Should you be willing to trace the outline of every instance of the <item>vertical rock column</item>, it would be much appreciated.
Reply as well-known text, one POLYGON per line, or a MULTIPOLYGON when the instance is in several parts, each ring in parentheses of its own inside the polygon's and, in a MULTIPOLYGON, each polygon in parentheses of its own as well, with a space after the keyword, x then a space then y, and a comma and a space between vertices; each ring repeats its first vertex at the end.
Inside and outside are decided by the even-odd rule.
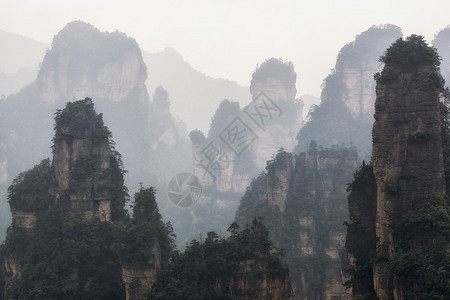
POLYGON ((111 193, 107 187, 111 182, 108 171, 110 167, 110 151, 108 139, 110 133, 101 120, 101 116, 96 114, 90 99, 86 98, 85 100, 69 103, 66 107, 56 118, 56 132, 54 140, 53 161, 56 181, 58 185, 59 197, 68 197, 70 205, 69 209, 71 216, 80 216, 87 219, 91 219, 95 216, 104 221, 109 221, 111 217, 111 193))
MULTIPOLYGON (((380 258, 374 266, 374 287, 379 299, 387 299, 393 295, 399 295, 399 287, 403 283, 398 283, 389 269, 388 261, 396 256, 398 246, 391 230, 392 222, 418 206, 431 200, 433 196, 445 194, 442 146, 439 113, 439 96, 441 83, 437 68, 437 63, 427 56, 432 50, 416 35, 404 41, 399 40, 388 49, 383 59, 386 64, 383 71, 377 81, 375 111, 375 122, 373 128, 373 165, 377 188, 376 236, 379 240, 377 250, 380 258), (424 59, 419 58, 424 55, 424 59)), ((413 246, 417 241, 407 241, 413 246)))

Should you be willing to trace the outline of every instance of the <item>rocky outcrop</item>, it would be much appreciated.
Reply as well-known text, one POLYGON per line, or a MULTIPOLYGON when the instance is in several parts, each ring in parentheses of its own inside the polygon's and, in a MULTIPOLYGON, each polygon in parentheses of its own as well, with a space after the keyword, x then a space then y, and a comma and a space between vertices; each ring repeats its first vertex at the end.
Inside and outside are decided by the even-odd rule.
POLYGON ((312 142, 308 151, 295 156, 295 166, 291 153, 280 151, 273 160, 269 161, 266 168, 267 172, 254 180, 242 199, 236 215, 236 220, 241 226, 249 222, 249 218, 262 216, 271 229, 271 237, 276 245, 286 250, 286 259, 295 291, 296 299, 348 299, 349 295, 343 285, 344 279, 341 273, 341 266, 345 261, 341 254, 345 239, 345 228, 342 224, 347 219, 346 190, 346 184, 350 179, 353 171, 357 165, 357 155, 355 151, 347 148, 318 149, 317 144, 312 142))
MULTIPOLYGON (((252 178, 264 169, 266 162, 272 158, 274 153, 280 149, 292 150, 295 143, 295 136, 301 126, 303 119, 302 114, 303 104, 301 100, 295 98, 296 92, 296 74, 292 63, 273 58, 265 61, 255 71, 252 76, 250 91, 253 98, 252 102, 245 107, 241 108, 238 102, 223 100, 212 119, 210 129, 206 137, 200 130, 195 130, 190 133, 194 166, 192 173, 198 177, 204 188, 200 202, 206 206, 198 211, 211 210, 211 205, 223 218, 219 225, 213 229, 223 231, 232 220, 239 199, 245 191, 252 178)), ((193 215, 193 221, 201 219, 193 215)), ((273 198, 275 202, 281 200, 273 198)))
POLYGON ((158 242, 150 250, 151 256, 146 264, 130 264, 122 263, 122 281, 125 283, 126 299, 130 299, 137 300, 141 299, 143 300, 148 299, 148 295, 150 294, 151 288, 157 277, 161 269, 161 251, 158 242))
POLYGON ((310 113, 308 121, 300 130, 297 135, 298 145, 295 151, 300 152, 307 147, 310 140, 314 140, 320 145, 326 147, 343 144, 356 146, 358 152, 362 158, 370 157, 371 147, 370 132, 372 128, 375 98, 375 81, 372 75, 381 70, 379 58, 388 46, 398 38, 402 36, 401 29, 393 25, 384 25, 380 26, 373 26, 356 37, 354 41, 342 47, 338 55, 335 67, 324 81, 321 97, 321 104, 310 113))
MULTIPOLYGON (((58 188, 57 194, 59 198, 67 196, 70 200, 70 206, 69 210, 71 215, 91 219, 95 216, 104 221, 111 220, 112 195, 108 186, 112 184, 110 169, 110 160, 111 153, 109 141, 110 132, 103 124, 101 117, 95 113, 91 99, 87 98, 84 100, 68 104, 64 110, 56 114, 55 123, 55 134, 53 152, 53 167, 55 171, 55 178, 58 188)), ((122 182, 113 184, 124 184, 122 182)))
POLYGON ((295 137, 303 122, 303 103, 300 99, 296 99, 296 74, 292 63, 272 58, 262 63, 253 73, 250 88, 250 92, 252 96, 253 102, 243 109, 247 114, 262 130, 255 131, 258 137, 254 144, 250 149, 258 170, 262 170, 265 166, 266 162, 278 149, 283 148, 288 151, 292 151, 296 143, 295 137))
MULTIPOLYGON (((6 189, 13 181, 13 176, 30 168, 41 158, 51 156, 53 118, 55 110, 64 106, 66 102, 89 97, 95 99, 97 112, 101 112, 110 130, 114 132, 115 148, 120 151, 128 171, 124 176, 131 191, 137 190, 139 182, 158 187, 161 192, 161 209, 166 212, 174 211, 166 195, 167 182, 176 174, 190 170, 192 166, 191 146, 187 136, 187 131, 181 121, 176 120, 170 112, 168 94, 164 104, 152 103, 146 88, 147 71, 138 45, 135 40, 120 32, 103 32, 91 25, 81 21, 68 23, 55 37, 51 47, 47 52, 41 64, 37 79, 18 93, 0 101, 0 192, 2 200, 0 207, 6 206, 6 189)), ((10 218, 8 210, 1 210, 0 215, 0 230, 6 233, 10 218)), ((67 140, 64 145, 58 144, 61 152, 70 151, 71 141, 67 140)), ((108 204, 98 199, 98 208, 107 214, 108 204)), ((87 192, 89 183, 86 182, 85 191, 71 191, 79 199, 87 192)), ((101 180, 103 167, 99 166, 95 181, 101 180)), ((66 169, 65 185, 70 184, 66 169)), ((94 194, 99 195, 104 192, 98 189, 94 194)), ((84 143, 79 138, 73 143, 84 143)), ((105 151, 98 148, 92 151, 105 151)), ((98 153, 107 157, 107 153, 98 153)), ((172 220, 178 216, 169 216, 172 220)), ((74 153, 73 159, 78 159, 74 153)))
POLYGON ((115 102, 123 101, 136 96, 140 99, 141 104, 148 98, 147 91, 144 83, 147 78, 146 68, 143 62, 142 55, 136 42, 132 39, 117 31, 112 33, 103 33, 89 24, 79 21, 75 21, 68 24, 54 38, 51 50, 47 52, 39 72, 37 80, 41 99, 45 102, 51 103, 89 97, 100 100, 105 99, 115 102), (83 41, 88 40, 88 45, 83 41))
MULTIPOLYGON (((377 184, 377 202, 376 235, 379 240, 377 252, 386 257, 395 257, 398 246, 390 229, 394 220, 410 211, 414 208, 430 201, 433 195, 444 195, 446 190, 444 179, 443 159, 439 111, 440 75, 432 61, 415 61, 404 64, 395 60, 401 57, 390 58, 389 49, 385 58, 386 64, 378 81, 375 121, 373 129, 373 157, 374 173, 377 184)), ((379 263, 374 266, 374 286, 379 299, 387 299, 393 292, 400 299, 405 299, 401 292, 403 288, 401 283, 394 287, 392 274, 385 263, 379 263)), ((409 246, 415 246, 421 242, 412 240, 409 246)), ((413 36, 410 43, 419 43, 413 36)), ((390 49, 395 52, 395 44, 390 49)), ((398 42, 397 46, 401 46, 402 42, 398 42)))
POLYGON ((12 217, 12 224, 14 227, 21 228, 29 229, 33 228, 34 225, 36 220, 36 213, 32 212, 27 212, 11 209, 12 217))
POLYGON ((13 216, 13 223, 0 253, 2 263, 0 271, 2 292, 4 299, 25 297, 30 298, 40 297, 48 299, 72 298, 147 299, 150 289, 162 267, 167 262, 172 249, 171 230, 162 221, 157 207, 154 188, 142 189, 134 195, 133 218, 128 217, 125 210, 126 190, 123 185, 123 170, 119 152, 114 150, 110 132, 103 122, 102 115, 96 113, 91 99, 86 99, 68 103, 65 108, 55 113, 55 131, 52 162, 46 159, 29 171, 20 174, 9 188, 8 198, 13 216))
POLYGON ((268 168, 267 185, 267 196, 269 205, 278 207, 282 214, 285 210, 286 206, 286 202, 290 187, 293 168, 293 162, 292 155, 289 153, 281 152, 277 154, 276 160, 279 165, 275 168, 268 168))
POLYGON ((444 172, 442 137, 443 120, 440 115, 440 94, 443 90, 443 81, 438 71, 439 59, 435 50, 427 45, 421 36, 412 35, 404 40, 400 39, 390 47, 382 58, 385 66, 381 74, 377 74, 377 98, 375 108, 375 122, 373 128, 373 167, 364 167, 351 185, 352 193, 349 198, 350 216, 352 222, 348 228, 347 249, 355 273, 353 277, 353 295, 358 300, 364 292, 375 294, 380 299, 414 299, 439 295, 443 296, 447 291, 441 289, 432 282, 437 275, 432 271, 428 273, 422 271, 449 267, 444 258, 436 260, 431 258, 441 255, 445 257, 449 247, 447 238, 441 234, 450 221, 437 222, 435 218, 439 218, 436 210, 448 211, 449 204, 445 201, 446 191, 444 172), (368 242, 365 246, 358 240, 357 233, 366 235, 368 242), (376 186, 376 199, 373 191, 376 186))

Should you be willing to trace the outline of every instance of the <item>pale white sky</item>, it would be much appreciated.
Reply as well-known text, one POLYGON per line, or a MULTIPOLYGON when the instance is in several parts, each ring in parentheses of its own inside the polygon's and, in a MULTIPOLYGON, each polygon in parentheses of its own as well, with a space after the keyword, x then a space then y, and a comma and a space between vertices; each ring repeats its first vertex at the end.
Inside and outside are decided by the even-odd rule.
POLYGON ((319 96, 321 83, 333 67, 340 48, 353 40, 356 35, 374 25, 389 23, 402 27, 404 35, 415 33, 423 35, 430 42, 438 31, 450 24, 450 1, 442 0, 378 0, 374 1, 354 0, 314 0, 308 1, 296 0, 163 0, 159 1, 139 0, 38 0, 0 0, 0 29, 32 38, 50 44, 53 36, 69 22, 75 20, 82 20, 90 23, 102 31, 113 31, 117 29, 136 39, 142 48, 151 52, 158 52, 167 47, 174 47, 196 69, 210 76, 231 79, 242 85, 248 85, 256 64, 270 57, 284 58, 293 62, 298 76, 297 82, 298 96, 307 93, 319 96))

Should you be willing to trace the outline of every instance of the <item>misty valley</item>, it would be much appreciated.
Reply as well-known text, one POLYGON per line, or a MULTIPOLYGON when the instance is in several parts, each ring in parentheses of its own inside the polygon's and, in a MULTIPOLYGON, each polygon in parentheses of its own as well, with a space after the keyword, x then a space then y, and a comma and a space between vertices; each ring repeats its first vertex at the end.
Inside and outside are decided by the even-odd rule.
POLYGON ((430 45, 421 35, 404 36, 400 27, 389 24, 370 27, 341 47, 334 67, 323 81, 320 99, 297 90, 297 75, 294 64, 286 59, 270 57, 260 62, 249 76, 249 88, 228 80, 212 78, 193 69, 173 47, 156 54, 143 51, 135 39, 120 31, 105 32, 84 21, 72 21, 59 31, 48 48, 40 43, 28 44, 44 57, 36 69, 28 66, 16 74, 0 74, 0 300, 21 299, 303 299, 315 300, 389 299, 450 299, 450 93, 446 83, 450 81, 450 27, 438 32, 430 45))

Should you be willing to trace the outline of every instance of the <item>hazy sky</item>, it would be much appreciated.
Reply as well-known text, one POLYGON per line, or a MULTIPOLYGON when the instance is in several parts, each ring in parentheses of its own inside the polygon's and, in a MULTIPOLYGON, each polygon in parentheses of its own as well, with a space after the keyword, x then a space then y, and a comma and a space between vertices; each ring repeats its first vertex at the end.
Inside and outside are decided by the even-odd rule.
POLYGON ((42 42, 51 43, 53 36, 70 21, 81 20, 88 22, 103 31, 113 31, 117 29, 136 39, 142 48, 151 52, 158 52, 167 47, 174 47, 196 69, 211 76, 231 79, 242 85, 248 85, 256 64, 270 57, 284 58, 293 62, 298 76, 297 83, 298 95, 308 93, 319 96, 321 83, 334 66, 336 57, 341 47, 354 40, 356 35, 374 25, 389 23, 402 27, 405 36, 413 33, 422 34, 430 42, 438 31, 450 24, 450 1, 442 0, 378 0, 374 1, 352 0, 307 1, 281 0, 274 1, 264 0, 186 0, 182 1, 116 0, 0 0, 0 29, 33 38, 42 42))

